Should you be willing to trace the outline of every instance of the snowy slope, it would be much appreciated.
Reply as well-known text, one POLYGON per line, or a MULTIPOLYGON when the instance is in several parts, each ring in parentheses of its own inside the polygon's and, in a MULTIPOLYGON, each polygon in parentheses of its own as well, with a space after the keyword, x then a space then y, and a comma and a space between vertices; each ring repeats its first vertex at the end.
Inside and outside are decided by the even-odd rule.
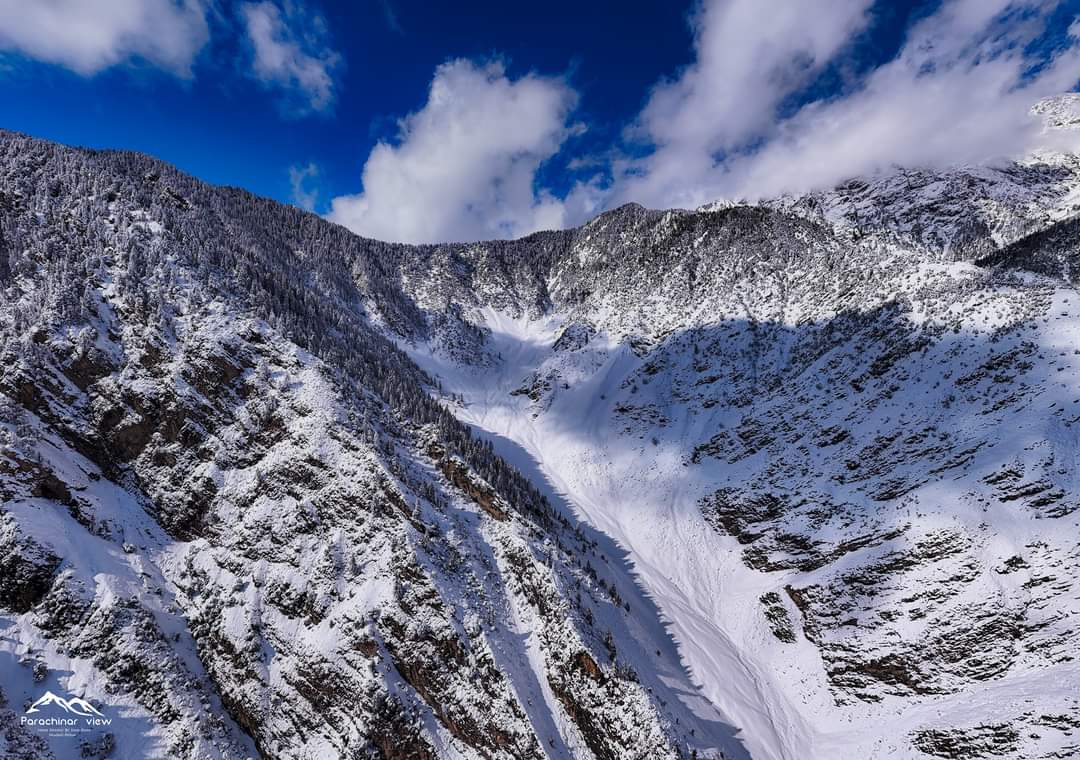
POLYGON ((200 183, 144 156, 77 151, 5 133, 0 141, 0 283, 6 292, 0 314, 2 548, 0 581, 3 754, 12 757, 85 756, 214 758, 435 757, 673 758, 695 749, 704 758, 741 743, 704 699, 693 712, 675 696, 697 689, 675 659, 653 662, 673 646, 653 607, 599 558, 598 542, 431 399, 429 379, 375 329, 420 330, 419 314, 384 268, 378 246, 301 212, 200 183), (87 700, 114 724, 74 736, 45 735, 18 725, 44 690, 87 700))
POLYGON ((403 246, 362 239, 311 215, 233 190, 209 187, 141 155, 74 150, 0 132, 0 629, 0 749, 14 758, 89 753, 119 757, 320 757, 784 758, 1068 757, 1078 753, 1080 568, 1080 318, 1078 312, 1076 97, 1038 105, 1048 124, 1048 147, 1017 163, 934 172, 910 169, 798 198, 684 211, 616 208, 578 229, 469 245, 403 246), (43 690, 81 697, 117 719, 116 728, 78 737, 44 737, 17 724, 43 690))
POLYGON ((819 195, 748 208, 724 205, 694 213, 621 208, 552 243, 530 259, 544 270, 506 273, 510 253, 495 247, 415 252, 403 263, 406 287, 431 314, 432 339, 401 343, 436 378, 456 415, 490 436, 499 452, 540 472, 577 513, 628 550, 634 571, 671 626, 682 657, 707 696, 742 733, 753 757, 1066 757, 1080 750, 1071 737, 1080 721, 1076 657, 1080 400, 1080 321, 1068 263, 1075 254, 1076 155, 1042 153, 1019 165, 945 173, 906 172, 819 195), (845 220, 859 203, 883 214, 855 234, 845 220), (421 290, 408 275, 426 271, 421 290))

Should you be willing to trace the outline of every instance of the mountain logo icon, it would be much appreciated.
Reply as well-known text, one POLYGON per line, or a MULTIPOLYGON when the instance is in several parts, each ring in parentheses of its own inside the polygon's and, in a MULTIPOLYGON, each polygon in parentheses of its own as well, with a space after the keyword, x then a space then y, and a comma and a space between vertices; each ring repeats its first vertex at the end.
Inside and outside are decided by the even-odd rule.
POLYGON ((43 708, 55 705, 72 714, 83 717, 104 717, 104 715, 88 702, 80 697, 74 696, 66 699, 57 695, 50 691, 46 691, 44 695, 38 699, 26 710, 27 714, 37 713, 43 708))

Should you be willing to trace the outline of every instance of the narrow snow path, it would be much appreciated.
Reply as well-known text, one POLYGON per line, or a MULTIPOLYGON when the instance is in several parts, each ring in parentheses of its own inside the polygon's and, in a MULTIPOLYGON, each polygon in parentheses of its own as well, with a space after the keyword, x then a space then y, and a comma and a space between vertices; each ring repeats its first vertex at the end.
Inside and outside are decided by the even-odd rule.
MULTIPOLYGON (((498 453, 537 483, 537 474, 543 475, 563 502, 575 508, 576 516, 606 535, 614 546, 628 553, 627 568, 633 583, 653 601, 658 601, 673 655, 688 665, 693 684, 711 704, 707 707, 686 697, 692 694, 683 690, 681 699, 691 712, 701 718, 716 712, 741 730, 742 743, 755 748, 751 756, 795 760, 800 757, 791 747, 798 746, 802 734, 790 735, 791 719, 763 694, 763 676, 755 663, 747 661, 724 629, 717 624, 723 617, 721 590, 701 590, 702 580, 715 570, 700 560, 712 551, 691 528, 674 520, 666 525, 658 521, 647 547, 641 547, 643 537, 622 531, 615 515, 591 496, 589 489, 572 486, 560 476, 558 467, 549 464, 541 447, 529 448, 544 438, 531 430, 515 456, 514 447, 508 445, 509 435, 488 435, 498 453), (683 568, 675 568, 662 557, 676 558, 683 568), (521 456, 522 449, 534 464, 532 468, 521 456), (697 586, 689 595, 684 589, 697 586)), ((730 757, 738 757, 736 748, 724 746, 730 757)), ((482 431, 487 430, 477 423, 471 423, 482 431)))

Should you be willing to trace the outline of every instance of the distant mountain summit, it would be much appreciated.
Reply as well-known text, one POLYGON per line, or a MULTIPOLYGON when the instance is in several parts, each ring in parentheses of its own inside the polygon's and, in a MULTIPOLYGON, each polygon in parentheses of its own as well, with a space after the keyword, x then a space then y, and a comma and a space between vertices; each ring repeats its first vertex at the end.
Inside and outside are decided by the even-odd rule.
POLYGON ((1032 107, 1032 113, 1041 118, 1048 129, 1080 130, 1080 94, 1075 92, 1044 99, 1032 107))

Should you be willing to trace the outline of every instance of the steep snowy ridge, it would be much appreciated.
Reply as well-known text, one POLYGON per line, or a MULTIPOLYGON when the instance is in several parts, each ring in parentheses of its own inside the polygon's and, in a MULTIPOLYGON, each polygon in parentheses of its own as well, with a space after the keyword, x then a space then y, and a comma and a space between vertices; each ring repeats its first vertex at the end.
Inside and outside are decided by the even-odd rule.
POLYGON ((1080 213, 1080 96, 1074 93, 1038 102, 1031 113, 1043 122, 1042 144, 1029 157, 1017 162, 1002 160, 995 165, 959 168, 945 172, 902 167, 878 177, 855 178, 830 191, 783 198, 765 203, 833 226, 840 234, 856 238, 869 235, 951 259, 968 259, 987 254, 1080 213))
POLYGON ((372 327, 412 336, 424 329, 417 308, 395 290, 380 244, 361 240, 315 217, 233 191, 210 188, 142 156, 72 150, 14 135, 2 136, 2 332, 4 563, 0 591, 6 756, 219 757, 674 757, 695 748, 706 757, 734 734, 713 712, 689 713, 674 694, 694 689, 684 671, 648 661, 671 646, 662 626, 639 622, 655 612, 592 563, 596 543, 429 397, 428 378, 372 327), (18 715, 45 690, 82 696, 115 719, 114 727, 72 737, 46 737, 18 726, 18 715))
MULTIPOLYGON (((476 244, 408 246, 365 240, 313 216, 233 189, 212 188, 142 155, 74 150, 3 132, 0 136, 0 549, 0 749, 14 757, 89 755, 123 757, 176 757, 364 757, 783 758, 1069 757, 1079 752, 1080 512, 1080 327, 1076 289, 1079 157, 1058 147, 1017 163, 942 172, 903 170, 795 199, 664 212, 624 205, 577 229, 476 244), (110 732, 50 740, 17 724, 19 714, 45 690, 78 695, 122 718, 110 732)), ((1053 130, 1073 128, 1075 97, 1040 105, 1053 130)))

